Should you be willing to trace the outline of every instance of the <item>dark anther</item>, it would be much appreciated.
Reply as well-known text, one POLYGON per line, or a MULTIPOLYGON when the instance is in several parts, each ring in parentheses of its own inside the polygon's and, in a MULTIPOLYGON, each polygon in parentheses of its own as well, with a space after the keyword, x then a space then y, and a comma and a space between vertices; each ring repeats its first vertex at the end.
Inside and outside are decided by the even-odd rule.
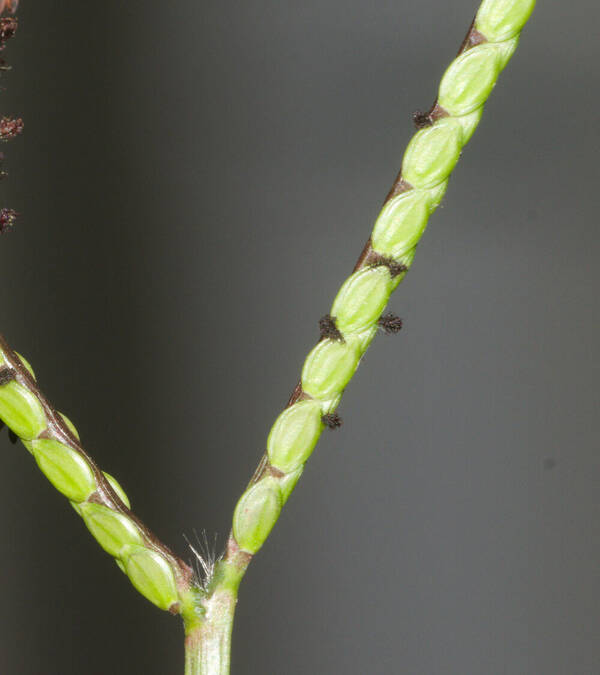
POLYGON ((401 318, 391 313, 387 313, 389 314, 382 315, 378 321, 378 324, 386 334, 395 334, 399 332, 403 326, 403 322, 401 318))
POLYGON ((0 19, 0 50, 5 46, 5 42, 10 39, 15 35, 18 25, 18 20, 13 17, 4 17, 0 19))
POLYGON ((342 342, 344 342, 343 336, 336 326, 335 317, 333 317, 328 313, 319 320, 319 327, 321 338, 324 339, 328 338, 342 342))
POLYGON ((342 426, 342 421, 340 417, 337 413, 329 413, 322 416, 322 421, 328 428, 332 429, 336 429, 342 426))
POLYGON ((430 112, 415 111, 412 115, 412 119, 415 126, 419 130, 430 126, 434 123, 431 118, 430 112))
POLYGON ((0 234, 3 234, 9 231, 13 228, 17 216, 17 212, 11 209, 4 208, 0 210, 0 234))
POLYGON ((387 267, 389 271, 392 278, 393 278, 407 271, 408 267, 402 263, 398 262, 390 257, 380 257, 374 261, 374 265, 383 265, 387 267))
POLYGON ((0 140, 8 140, 13 138, 22 133, 24 126, 23 120, 20 118, 14 118, 4 117, 0 119, 0 140))
POLYGON ((15 371, 8 367, 2 367, 0 370, 0 387, 7 384, 15 379, 15 371))

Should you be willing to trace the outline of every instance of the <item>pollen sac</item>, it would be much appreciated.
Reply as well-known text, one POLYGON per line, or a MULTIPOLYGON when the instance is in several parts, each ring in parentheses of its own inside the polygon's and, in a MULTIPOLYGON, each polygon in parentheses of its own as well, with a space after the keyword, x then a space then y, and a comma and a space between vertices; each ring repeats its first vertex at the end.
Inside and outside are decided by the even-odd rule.
POLYGON ((353 340, 347 339, 344 343, 328 340, 320 342, 309 354, 305 362, 302 373, 302 389, 311 396, 318 399, 327 400, 339 394, 345 387, 354 373, 358 364, 359 355, 353 340))
POLYGON ((364 330, 376 322, 388 302, 391 291, 391 281, 390 274, 384 266, 363 268, 350 276, 344 283, 334 301, 331 312, 335 316, 338 328, 344 333, 352 333, 364 330))
POLYGON ((433 126, 417 132, 410 142, 404 155, 402 167, 403 178, 416 188, 428 188, 436 186, 447 178, 453 169, 459 158, 462 145, 462 130, 460 124, 452 118, 440 118, 433 126))
POLYGON ((83 503, 81 507, 81 514, 87 527, 103 549, 114 557, 119 557, 125 546, 142 545, 143 541, 140 531, 137 527, 129 518, 102 505, 91 503, 83 503))
POLYGON ((45 414, 41 404, 33 393, 15 381, 0 386, 0 419, 15 433, 23 440, 33 440, 46 428, 47 422, 45 414))
POLYGON ((312 399, 296 403, 281 413, 272 428, 267 441, 267 451, 271 465, 287 474, 301 467, 306 461, 314 449, 322 430, 321 417, 322 413, 320 404, 312 399))
POLYGON ((85 460, 79 453, 55 440, 45 439, 32 441, 32 450, 38 466, 55 488, 73 502, 81 502, 87 499, 96 489, 93 471, 85 460))
POLYGON ((261 547, 268 536, 279 516, 282 506, 282 497, 278 482, 275 478, 267 476, 251 487, 242 495, 235 509, 233 521, 233 531, 235 539, 242 550, 254 555, 261 547))
MULTIPOLYGON (((14 226, 16 220, 18 215, 17 212, 12 209, 6 208, 2 208, 0 211, 0 234, 11 231, 14 226)), ((7 175, 3 172, 0 172, 0 178, 4 177, 7 175)), ((2 69, 2 62, 0 59, 0 72, 2 69)), ((0 140, 2 140, 1 135, 0 140)))
MULTIPOLYGON (((412 265, 416 252, 416 247, 414 247, 405 254, 397 259, 398 262, 403 264, 408 270, 412 265)), ((392 292, 399 285, 404 278, 407 272, 401 274, 394 277, 391 282, 392 292)))
POLYGON ((430 212, 429 201, 429 195, 427 191, 413 189, 399 195, 388 202, 382 210, 376 222, 372 236, 372 246, 374 250, 382 255, 396 258, 402 255, 414 247, 421 237, 425 229, 430 212))
POLYGON ((535 0, 483 0, 476 17, 475 26, 490 42, 498 42, 507 40, 519 33, 530 16, 535 6, 535 0))
POLYGON ((131 546, 121 557, 127 575, 135 588, 151 602, 163 610, 167 610, 173 605, 178 602, 178 598, 174 575, 168 563, 161 555, 142 546, 131 546))
POLYGON ((499 51, 494 44, 486 43, 469 50, 454 60, 444 74, 439 88, 438 103, 451 115, 465 115, 482 106, 489 96, 497 79, 501 66, 501 59, 499 51))

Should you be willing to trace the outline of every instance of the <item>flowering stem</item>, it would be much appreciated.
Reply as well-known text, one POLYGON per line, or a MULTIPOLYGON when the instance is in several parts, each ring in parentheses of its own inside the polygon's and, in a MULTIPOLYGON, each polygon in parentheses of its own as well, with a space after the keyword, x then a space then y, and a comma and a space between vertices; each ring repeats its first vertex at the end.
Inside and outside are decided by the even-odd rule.
POLYGON ((239 586, 251 557, 238 549, 230 551, 226 559, 219 561, 216 565, 214 574, 207 591, 207 599, 198 607, 199 611, 184 617, 186 633, 185 644, 186 666, 185 675, 228 675, 230 666, 231 636, 239 586))

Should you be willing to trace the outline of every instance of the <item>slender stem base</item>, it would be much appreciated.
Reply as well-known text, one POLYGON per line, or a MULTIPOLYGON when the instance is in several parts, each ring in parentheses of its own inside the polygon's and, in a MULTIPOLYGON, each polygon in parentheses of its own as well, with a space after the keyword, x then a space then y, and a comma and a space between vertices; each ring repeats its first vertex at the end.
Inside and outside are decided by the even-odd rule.
POLYGON ((229 675, 230 667, 231 636, 236 602, 236 596, 228 590, 218 590, 205 605, 206 613, 205 620, 187 632, 185 642, 185 675, 229 675))
POLYGON ((184 615, 186 630, 185 648, 186 658, 185 675, 229 675, 231 655, 231 637, 239 584, 244 574, 252 556, 239 550, 234 540, 230 539, 228 544, 229 560, 223 560, 218 563, 207 594, 195 608, 201 609, 201 616, 193 611, 193 605, 184 615))

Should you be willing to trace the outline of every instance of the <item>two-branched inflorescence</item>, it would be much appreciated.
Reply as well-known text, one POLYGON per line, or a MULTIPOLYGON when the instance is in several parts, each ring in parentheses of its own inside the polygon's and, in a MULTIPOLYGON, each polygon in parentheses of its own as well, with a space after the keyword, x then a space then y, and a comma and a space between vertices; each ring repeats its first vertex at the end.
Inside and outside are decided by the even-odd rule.
MULTIPOLYGON (((482 109, 500 74, 516 49, 520 32, 534 8, 535 0, 484 0, 458 55, 443 75, 436 102, 429 112, 414 115, 418 130, 406 149, 400 173, 386 201, 352 275, 342 285, 329 312, 320 322, 321 339, 304 362, 300 381, 287 406, 274 423, 267 440, 265 456, 235 509, 232 529, 224 559, 217 563, 214 578, 203 590, 193 578, 191 569, 163 545, 130 510, 128 498, 114 478, 100 471, 81 446, 75 427, 51 406, 39 390, 30 366, 0 338, 0 418, 24 444, 48 479, 70 501, 90 531, 143 595, 163 609, 182 613, 190 630, 203 622, 212 598, 224 589, 233 599, 227 610, 232 616, 237 586, 252 556, 262 547, 325 427, 335 428, 341 423, 336 411, 343 392, 378 329, 395 334, 402 326, 400 318, 383 313, 390 297, 412 264, 416 247, 429 218, 442 199, 451 172, 481 119, 482 109)), ((0 231, 12 223, 11 217, 0 213, 0 231)), ((3 122, 9 136, 20 126, 3 122)))

